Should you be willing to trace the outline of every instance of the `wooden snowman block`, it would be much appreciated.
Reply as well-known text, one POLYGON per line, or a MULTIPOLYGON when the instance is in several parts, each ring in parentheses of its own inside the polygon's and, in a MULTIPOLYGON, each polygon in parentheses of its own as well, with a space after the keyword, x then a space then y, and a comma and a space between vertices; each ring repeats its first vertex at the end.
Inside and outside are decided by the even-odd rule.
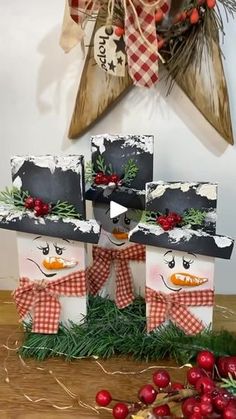
POLYGON ((90 291, 94 295, 98 294, 103 297, 107 297, 115 301, 118 307, 123 308, 131 303, 136 296, 144 296, 145 288, 145 247, 141 245, 135 245, 129 242, 129 233, 139 223, 145 203, 145 183, 153 177, 153 136, 111 136, 106 134, 92 137, 92 163, 89 181, 87 187, 86 197, 93 201, 94 218, 101 224, 101 233, 98 245, 93 250, 93 264, 89 269, 88 276, 90 291), (111 205, 122 205, 121 212, 114 216, 111 209, 111 205), (125 207, 123 212, 122 207, 125 207))
POLYGON ((146 244, 146 292, 147 314, 147 330, 150 331, 171 321, 188 334, 197 334, 212 324, 214 300, 214 272, 215 258, 219 257, 229 259, 232 252, 233 246, 233 240, 227 237, 216 235, 216 215, 217 185, 208 183, 168 182, 160 182, 147 183, 146 190, 146 222, 140 223, 131 234, 131 241, 146 244))
POLYGON ((17 231, 17 241, 19 261, 19 271, 20 275, 19 286, 13 293, 17 309, 22 320, 32 319, 32 331, 36 333, 57 333, 60 321, 69 328, 71 322, 80 323, 86 314, 87 298, 86 267, 86 249, 87 243, 98 243, 100 227, 95 220, 85 220, 83 156, 17 156, 11 159, 13 184, 14 188, 11 193, 12 202, 0 202, 0 227, 17 231))
POLYGON ((107 297, 112 300, 117 301, 117 291, 123 284, 129 296, 130 301, 136 297, 145 295, 145 247, 141 245, 135 245, 129 242, 128 237, 129 233, 137 224, 140 211, 133 209, 129 209, 124 213, 111 219, 110 204, 93 203, 94 218, 99 221, 102 226, 98 246, 93 249, 94 260, 97 260, 101 269, 101 260, 103 257, 103 265, 105 256, 110 256, 107 263, 109 264, 109 271, 108 275, 101 278, 101 282, 98 282, 98 275, 89 275, 90 289, 93 294, 97 294, 105 298, 107 297), (119 258, 127 263, 126 270, 123 279, 119 283, 119 258))
POLYGON ((38 282, 43 280, 53 282, 73 275, 77 276, 77 283, 81 282, 81 296, 59 296, 60 310, 60 314, 59 321, 68 326, 70 321, 79 324, 83 319, 86 314, 87 297, 85 275, 86 263, 86 244, 66 239, 43 236, 39 236, 25 233, 17 233, 17 241, 20 278, 28 278, 32 281, 38 282))

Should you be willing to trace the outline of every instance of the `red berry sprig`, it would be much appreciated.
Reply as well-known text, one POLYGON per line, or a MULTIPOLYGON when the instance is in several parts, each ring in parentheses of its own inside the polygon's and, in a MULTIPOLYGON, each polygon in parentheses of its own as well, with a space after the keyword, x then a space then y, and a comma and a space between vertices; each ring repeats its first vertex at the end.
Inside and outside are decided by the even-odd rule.
POLYGON ((157 392, 154 387, 150 384, 147 384, 141 388, 138 393, 138 397, 140 401, 147 405, 151 404, 155 401, 157 394, 157 392))
MULTIPOLYGON (((102 390, 96 394, 96 401, 99 406, 104 407, 108 406, 112 401, 117 403, 110 410, 114 419, 128 419, 133 414, 138 414, 143 411, 148 412, 154 417, 177 417, 172 415, 169 403, 174 401, 181 403, 181 407, 184 419, 208 419, 212 417, 227 419, 236 419, 236 396, 232 394, 226 389, 220 387, 218 383, 214 381, 214 372, 216 368, 216 362, 214 354, 209 351, 201 351, 197 356, 197 365, 190 368, 187 372, 187 383, 184 387, 183 383, 172 382, 169 373, 164 369, 159 369, 154 372, 152 377, 154 384, 157 388, 150 384, 143 385, 138 392, 138 402, 129 402, 122 400, 113 399, 108 390, 102 390), (157 399, 157 395, 164 394, 164 398, 157 399)), ((236 357, 225 357, 233 359, 236 361, 236 357)))
POLYGON ((159 369, 153 373, 153 381, 156 386, 161 389, 166 388, 170 383, 170 377, 169 373, 165 370, 163 369, 159 369))
POLYGON ((24 204, 25 208, 28 209, 33 210, 36 217, 37 216, 38 217, 48 215, 51 211, 52 208, 50 204, 44 202, 40 199, 38 198, 34 198, 30 196, 25 199, 24 204))
POLYGON ((174 212, 171 212, 167 215, 161 215, 156 218, 156 222, 162 227, 165 232, 174 228, 182 222, 182 216, 174 212))
POLYGON ((98 172, 95 177, 94 179, 94 183, 97 185, 108 185, 109 183, 113 183, 117 185, 120 183, 120 177, 116 174, 115 173, 110 175, 108 175, 102 172, 98 172))
POLYGON ((105 390, 100 390, 96 395, 96 403, 100 406, 104 407, 109 405, 112 400, 112 397, 109 391, 105 390))

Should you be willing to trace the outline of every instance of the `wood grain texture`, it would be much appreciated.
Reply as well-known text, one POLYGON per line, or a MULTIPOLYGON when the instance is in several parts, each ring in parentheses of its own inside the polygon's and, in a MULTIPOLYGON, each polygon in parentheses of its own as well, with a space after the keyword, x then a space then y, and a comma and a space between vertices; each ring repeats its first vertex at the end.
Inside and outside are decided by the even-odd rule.
MULTIPOLYGON (((114 396, 130 400, 135 400, 138 387, 150 381, 151 371, 146 372, 141 375, 126 376, 118 375, 105 375, 92 359, 84 359, 66 363, 63 358, 52 359, 42 362, 37 362, 31 359, 26 361, 26 368, 22 365, 16 352, 12 351, 7 354, 7 350, 1 346, 7 342, 8 346, 13 347, 20 344, 23 334, 22 330, 19 326, 14 304, 9 304, 11 300, 10 292, 0 291, 0 419, 47 419, 62 418, 93 419, 97 418, 106 419, 112 418, 106 411, 99 416, 89 410, 83 409, 77 405, 65 411, 58 410, 52 407, 52 403, 61 406, 71 405, 71 399, 58 385, 49 373, 50 370, 59 379, 72 391, 81 397, 82 402, 94 405, 94 398, 97 391, 102 388, 108 388, 114 396), (24 394, 35 399, 46 398, 51 401, 43 400, 36 404, 32 403, 25 398, 24 394), (6 367, 11 381, 6 384, 4 367, 6 367), (42 371, 36 368, 43 368, 42 371)), ((139 371, 151 365, 175 365, 173 361, 156 362, 148 363, 136 361, 127 357, 115 357, 106 361, 100 360, 104 367, 110 371, 139 371)), ((216 311, 214 317, 214 328, 218 330, 223 328, 236 332, 236 315, 226 319, 222 316, 222 312, 216 311)), ((218 295, 215 303, 235 311, 236 303, 236 295, 232 296, 218 295)), ((171 370, 172 379, 176 381, 184 380, 185 370, 171 370)))
MULTIPOLYGON (((97 66, 93 56, 94 51, 93 46, 95 32, 105 23, 105 13, 101 10, 97 19, 82 74, 68 135, 72 139, 78 138, 90 128, 107 113, 112 110, 113 106, 129 91, 133 84, 131 79, 128 74, 127 69, 125 77, 115 77, 107 74, 97 66)), ((189 98, 195 107, 196 106, 205 118, 228 143, 234 144, 230 111, 229 99, 220 50, 219 43, 217 39, 212 43, 212 55, 209 55, 209 51, 205 48, 203 54, 201 69, 196 73, 196 63, 194 59, 189 69, 180 80, 176 80, 178 84, 189 98)))
POLYGON ((102 9, 98 15, 92 36, 90 41, 91 45, 89 48, 82 74, 73 114, 69 130, 68 136, 72 139, 76 138, 84 133, 110 110, 132 86, 132 81, 129 76, 126 67, 125 77, 115 77, 108 74, 106 72, 99 68, 94 59, 94 35, 99 28, 105 24, 106 15, 102 9))
POLYGON ((229 102, 229 98, 220 49, 218 40, 212 40, 212 50, 211 55, 205 44, 203 51, 200 69, 196 58, 191 64, 188 69, 181 78, 176 80, 178 84, 185 93, 206 119, 227 142, 231 144, 234 144, 229 102))

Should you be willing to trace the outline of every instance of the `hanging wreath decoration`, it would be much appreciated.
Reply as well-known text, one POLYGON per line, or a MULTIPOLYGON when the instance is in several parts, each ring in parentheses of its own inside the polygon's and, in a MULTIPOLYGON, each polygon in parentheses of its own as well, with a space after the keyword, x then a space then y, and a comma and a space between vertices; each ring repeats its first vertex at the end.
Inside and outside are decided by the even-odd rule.
MULTIPOLYGON (((103 39, 106 35, 112 39, 103 40, 103 45, 94 46, 95 60, 100 53, 102 59, 101 68, 110 74, 121 76, 115 69, 121 65, 119 52, 126 54, 127 58, 128 71, 135 85, 150 87, 158 81, 158 61, 161 60, 168 68, 169 73, 173 78, 181 77, 191 63, 193 58, 197 56, 200 63, 205 45, 209 54, 212 50, 212 40, 218 39, 219 32, 224 33, 222 14, 219 5, 223 7, 227 17, 236 13, 236 0, 198 0, 172 1, 171 5, 165 0, 146 1, 142 0, 104 0, 99 2, 95 0, 69 0, 70 11, 72 18, 84 28, 88 20, 95 17, 99 9, 104 11, 106 15, 106 23, 104 27, 104 33, 100 35, 103 39), (116 51, 111 51, 111 41, 116 44, 116 51), (110 59, 105 63, 106 56, 110 59)), ((95 43, 99 41, 99 37, 95 38, 95 43)))
POLYGON ((75 45, 75 33, 77 28, 77 41, 84 45, 84 32, 87 21, 96 20, 95 28, 87 55, 69 131, 69 138, 75 138, 84 132, 109 109, 133 85, 150 87, 156 84, 160 79, 159 68, 166 68, 169 92, 173 85, 173 81, 177 82, 181 88, 212 126, 220 133, 227 142, 233 144, 233 136, 227 87, 222 64, 219 35, 224 33, 223 21, 222 17, 225 12, 227 20, 236 13, 236 0, 151 0, 67 0, 70 21, 63 25, 61 44, 66 52, 75 45), (214 89, 218 93, 213 97, 210 92, 214 89), (96 85, 96 95, 94 90, 96 85))

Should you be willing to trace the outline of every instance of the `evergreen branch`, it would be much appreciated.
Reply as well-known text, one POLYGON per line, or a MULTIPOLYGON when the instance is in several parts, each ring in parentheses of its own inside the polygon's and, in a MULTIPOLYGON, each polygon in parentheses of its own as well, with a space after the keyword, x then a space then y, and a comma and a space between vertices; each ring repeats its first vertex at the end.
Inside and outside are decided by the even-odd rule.
POLYGON ((107 174, 109 174, 110 175, 114 173, 111 163, 109 163, 107 169, 107 174))
POLYGON ((141 220, 140 221, 140 222, 145 223, 152 224, 156 224, 157 213, 153 211, 143 211, 141 220))
POLYGON ((61 218, 65 217, 69 217, 78 219, 82 219, 81 215, 79 214, 74 206, 75 205, 70 204, 66 201, 62 202, 61 201, 57 201, 57 203, 53 206, 52 207, 50 214, 59 216, 61 218))
POLYGON ((124 166, 124 175, 122 179, 122 183, 129 186, 130 184, 135 178, 139 170, 139 169, 134 160, 130 158, 124 166))
POLYGON ((106 172, 107 167, 104 159, 101 155, 99 155, 96 161, 96 165, 99 170, 100 171, 105 174, 106 172))
POLYGON ((195 336, 188 336, 172 323, 159 327, 156 331, 146 334, 146 304, 143 298, 138 298, 129 306, 121 310, 116 307, 115 302, 97 296, 89 298, 89 302, 87 315, 81 325, 71 323, 67 328, 61 324, 57 335, 36 334, 31 332, 32 324, 27 324, 25 339, 20 351, 23 357, 32 357, 41 360, 54 356, 62 356, 68 359, 84 356, 85 357, 97 356, 103 358, 108 358, 114 355, 131 355, 136 359, 151 361, 170 357, 182 364, 192 361, 200 350, 211 350, 216 356, 235 355, 236 335, 227 331, 214 332, 209 329, 195 336))
MULTIPOLYGON (((222 378, 222 384, 221 382, 220 387, 225 388, 232 393, 236 395, 236 379, 234 379, 231 373, 228 373, 228 378, 222 378)), ((236 377, 236 374, 235 375, 236 377)))
POLYGON ((184 225, 199 226, 203 226, 204 224, 205 219, 206 215, 206 212, 198 209, 190 208, 186 210, 183 215, 183 219, 182 224, 184 225))
MULTIPOLYGON (((6 188, 5 191, 0 192, 0 202, 11 205, 14 207, 21 208, 25 210, 25 199, 29 197, 30 195, 28 191, 23 191, 17 188, 13 187, 12 189, 6 188)), ((66 201, 62 202, 58 200, 56 204, 51 206, 51 210, 49 214, 55 215, 61 218, 66 217, 70 217, 78 219, 82 219, 81 215, 79 214, 74 206, 66 201)))
POLYGON ((6 187, 5 191, 0 192, 0 201, 6 204, 7 204, 18 207, 24 207, 24 203, 25 199, 29 197, 29 192, 27 191, 23 191, 15 187, 14 187, 11 189, 10 189, 6 187))
POLYGON ((96 174, 96 172, 94 170, 94 166, 92 162, 90 161, 89 160, 86 164, 85 169, 85 182, 88 183, 92 184, 93 182, 93 178, 96 174))

